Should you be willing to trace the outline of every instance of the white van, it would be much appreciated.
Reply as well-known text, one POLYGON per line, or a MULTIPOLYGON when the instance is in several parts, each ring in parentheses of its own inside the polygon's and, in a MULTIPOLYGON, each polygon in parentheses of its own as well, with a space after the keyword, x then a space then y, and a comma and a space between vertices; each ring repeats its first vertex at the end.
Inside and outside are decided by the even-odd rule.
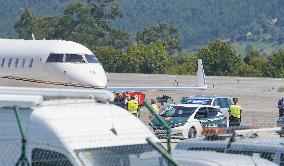
POLYGON ((115 105, 100 103, 85 99, 72 99, 43 101, 41 96, 11 95, 0 95, 0 166, 11 166, 16 164, 21 154, 21 137, 19 129, 12 106, 18 105, 21 119, 26 129, 27 142, 26 153, 27 158, 30 164, 34 166, 45 165, 59 166, 84 165, 136 165, 159 165, 161 158, 156 155, 151 155, 154 150, 145 140, 149 137, 156 142, 159 141, 154 135, 142 122, 125 110, 115 105))

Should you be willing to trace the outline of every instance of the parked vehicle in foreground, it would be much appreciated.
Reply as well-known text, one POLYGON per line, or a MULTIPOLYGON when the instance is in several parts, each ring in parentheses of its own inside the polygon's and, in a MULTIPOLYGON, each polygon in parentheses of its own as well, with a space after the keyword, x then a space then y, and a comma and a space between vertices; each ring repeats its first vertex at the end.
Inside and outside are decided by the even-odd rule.
POLYGON ((13 108, 16 104, 19 108, 22 122, 27 130, 26 135, 27 139, 26 146, 26 156, 30 165, 74 166, 107 165, 117 165, 122 166, 129 165, 155 165, 160 166, 163 161, 162 157, 155 151, 153 147, 146 142, 146 138, 150 137, 155 142, 159 141, 152 132, 138 119, 124 109, 114 105, 102 102, 100 103, 87 99, 66 99, 42 101, 42 96, 12 95, 0 95, 0 165, 6 166, 15 165, 21 155, 21 136, 13 108))
POLYGON ((173 153, 173 157, 178 161, 180 165, 205 166, 274 166, 278 165, 274 163, 256 156, 248 156, 232 154, 227 154, 209 151, 200 151, 196 152, 196 151, 175 150, 174 150, 173 153))
POLYGON ((264 138, 258 137, 260 138, 251 138, 239 139, 234 142, 230 142, 230 144, 228 139, 214 141, 210 141, 203 139, 199 139, 201 138, 195 139, 185 140, 178 142, 175 148, 175 149, 179 150, 198 151, 213 151, 223 153, 237 154, 241 155, 256 156, 272 161, 277 164, 281 166, 283 166, 284 164, 284 146, 283 148, 284 141, 280 138, 264 138))

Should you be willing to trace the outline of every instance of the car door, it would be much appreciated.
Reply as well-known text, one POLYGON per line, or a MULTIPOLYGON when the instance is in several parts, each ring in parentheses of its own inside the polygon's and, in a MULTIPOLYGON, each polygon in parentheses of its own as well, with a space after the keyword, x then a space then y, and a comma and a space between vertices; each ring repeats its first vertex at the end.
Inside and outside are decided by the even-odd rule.
POLYGON ((196 112, 195 116, 195 120, 196 118, 200 123, 202 126, 202 127, 206 127, 210 126, 209 122, 207 116, 208 118, 208 112, 207 107, 202 107, 196 112))
POLYGON ((207 118, 209 127, 226 127, 228 126, 227 117, 223 115, 219 109, 218 108, 208 107, 207 108, 207 118))

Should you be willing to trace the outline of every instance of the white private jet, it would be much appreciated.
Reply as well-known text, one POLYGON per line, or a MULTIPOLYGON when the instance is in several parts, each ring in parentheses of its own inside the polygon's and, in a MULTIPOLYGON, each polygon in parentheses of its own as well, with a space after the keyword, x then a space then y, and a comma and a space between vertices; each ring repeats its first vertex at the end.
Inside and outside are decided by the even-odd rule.
POLYGON ((32 40, 10 39, 0 39, 0 78, 12 79, 17 80, 32 82, 47 84, 62 85, 77 87, 96 88, 105 88, 111 91, 136 91, 159 90, 187 90, 192 89, 203 90, 207 88, 206 81, 203 69, 202 60, 198 60, 197 85, 192 87, 107 87, 107 81, 106 74, 102 66, 93 53, 89 49, 82 45, 71 41, 53 40, 32 40))

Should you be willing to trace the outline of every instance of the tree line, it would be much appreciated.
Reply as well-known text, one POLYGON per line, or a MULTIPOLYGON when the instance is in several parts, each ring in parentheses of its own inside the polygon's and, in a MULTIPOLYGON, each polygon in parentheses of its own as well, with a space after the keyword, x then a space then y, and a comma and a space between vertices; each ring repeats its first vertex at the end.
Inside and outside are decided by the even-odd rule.
POLYGON ((274 77, 284 77, 284 52, 280 51, 263 58, 256 50, 250 49, 247 56, 242 56, 235 50, 229 42, 220 40, 214 40, 204 47, 199 49, 196 53, 190 54, 182 51, 178 30, 176 26, 163 22, 155 24, 137 32, 135 38, 131 38, 129 33, 112 25, 113 21, 123 17, 123 12, 120 6, 113 0, 86 0, 85 4, 82 2, 72 3, 66 6, 62 16, 55 16, 37 17, 33 10, 28 8, 23 10, 23 12, 15 24, 15 28, 20 38, 27 39, 31 39, 33 33, 36 39, 56 39, 71 40, 83 44, 92 50, 97 56, 99 60, 103 65, 106 71, 111 72, 159 73, 180 74, 195 74, 197 67, 197 58, 203 59, 206 75, 245 76, 274 77))

